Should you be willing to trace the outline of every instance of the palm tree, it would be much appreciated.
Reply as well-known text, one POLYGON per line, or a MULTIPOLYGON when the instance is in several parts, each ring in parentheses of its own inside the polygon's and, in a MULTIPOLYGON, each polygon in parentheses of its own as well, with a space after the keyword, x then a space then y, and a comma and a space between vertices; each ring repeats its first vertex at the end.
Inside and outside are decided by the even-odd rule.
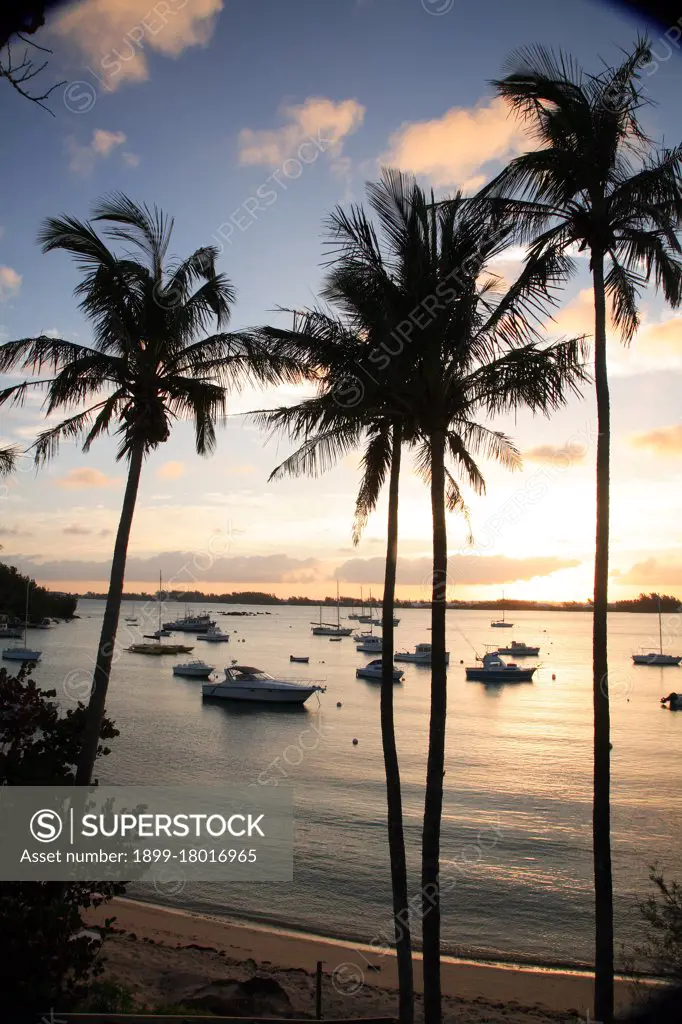
POLYGON ((82 439, 86 453, 97 438, 113 429, 119 439, 117 458, 128 463, 127 480, 112 562, 111 573, 76 784, 90 784, 110 676, 122 596, 128 544, 144 457, 169 439, 173 421, 187 418, 194 422, 196 451, 203 456, 212 452, 216 445, 215 424, 226 415, 226 387, 237 388, 250 381, 263 385, 298 377, 297 364, 284 353, 275 355, 247 334, 203 334, 214 321, 218 329, 227 325, 235 291, 226 276, 216 271, 217 249, 202 246, 183 261, 167 260, 173 222, 158 209, 137 204, 123 194, 115 194, 95 205, 91 223, 64 216, 47 220, 39 236, 44 252, 62 248, 74 258, 83 277, 76 289, 80 307, 93 325, 92 346, 43 336, 7 343, 0 347, 0 373, 19 367, 36 375, 47 368, 52 374, 2 390, 0 402, 21 402, 30 387, 46 389, 46 414, 69 412, 67 418, 41 432, 34 446, 38 465, 56 454, 63 438, 82 439), (117 256, 107 243, 107 237, 129 247, 117 256), (93 222, 105 225, 100 235, 93 222))
MULTIPOLYGON (((431 710, 422 850, 422 889, 425 1016, 428 1024, 440 1021, 440 900, 439 871, 446 712, 445 617, 447 574, 446 509, 463 509, 461 481, 480 493, 486 487, 477 456, 492 457, 513 468, 520 458, 509 438, 478 421, 481 413, 488 417, 523 404, 546 413, 566 400, 583 379, 581 341, 568 341, 540 349, 533 324, 563 273, 562 261, 548 262, 500 296, 495 292, 495 281, 486 272, 486 263, 505 249, 513 227, 489 205, 469 203, 460 196, 438 205, 409 177, 387 169, 379 183, 368 185, 368 197, 381 229, 382 242, 362 209, 336 210, 331 220, 334 257, 323 295, 342 310, 358 340, 353 356, 362 398, 350 414, 355 424, 373 420, 375 429, 365 456, 366 474, 355 514, 362 519, 392 463, 397 436, 414 450, 418 470, 430 484, 433 511, 432 660, 431 710), (419 330, 407 332, 405 326, 416 322, 419 330), (370 443, 377 449, 369 459, 370 443)), ((303 444, 293 459, 310 467, 311 450, 322 441, 327 459, 334 440, 328 421, 289 411, 303 444)), ((388 539, 386 585, 392 586, 397 520, 388 539)), ((330 392, 350 371, 346 360, 326 387, 330 392)), ((389 688, 388 660, 385 652, 383 687, 389 688)), ((349 440, 341 433, 342 452, 349 440)))
POLYGON ((270 480, 289 476, 316 475, 331 467, 343 455, 363 445, 363 476, 357 499, 353 527, 353 544, 358 544, 365 526, 375 507, 388 474, 389 480, 387 547, 382 613, 382 679, 380 699, 380 715, 387 798, 387 823, 399 992, 399 1019, 402 1024, 411 1024, 414 1017, 412 949, 400 773, 395 734, 393 691, 393 622, 398 541, 398 507, 402 444, 407 440, 406 429, 389 403, 384 382, 367 373, 378 325, 369 318, 363 323, 361 310, 357 309, 355 318, 340 319, 320 309, 295 314, 292 331, 262 328, 263 338, 300 348, 303 361, 316 363, 318 394, 295 407, 285 407, 257 414, 259 423, 272 431, 284 430, 290 438, 303 444, 271 473, 270 480), (348 390, 354 399, 350 404, 341 397, 348 390))
POLYGON ((638 115, 644 101, 638 75, 651 59, 650 44, 641 39, 620 65, 589 75, 570 57, 538 46, 517 52, 510 60, 510 74, 494 84, 529 127, 540 148, 514 159, 484 191, 486 195, 501 197, 519 226, 518 240, 530 244, 528 266, 560 255, 571 262, 574 250, 588 250, 594 297, 594 360, 598 423, 593 638, 594 767, 593 844, 595 891, 595 1016, 606 1023, 613 1020, 613 908, 610 834, 610 729, 607 644, 609 530, 610 408, 606 350, 607 299, 611 303, 613 321, 625 344, 631 341, 639 327, 638 300, 641 289, 652 282, 675 307, 682 297, 681 247, 676 232, 682 217, 681 177, 682 147, 657 151, 643 130, 638 115))

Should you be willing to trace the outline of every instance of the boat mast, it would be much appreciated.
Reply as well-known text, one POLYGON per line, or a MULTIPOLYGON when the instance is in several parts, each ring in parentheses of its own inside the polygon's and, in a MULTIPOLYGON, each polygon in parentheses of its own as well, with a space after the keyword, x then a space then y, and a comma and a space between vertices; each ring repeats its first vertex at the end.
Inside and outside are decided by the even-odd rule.
POLYGON ((661 609, 660 594, 657 595, 658 605, 659 631, 659 649, 661 654, 663 653, 662 644, 662 630, 661 609))
POLYGON ((29 600, 30 578, 27 583, 26 596, 25 613, 24 634, 23 632, 24 644, 24 649, 27 650, 27 628, 29 608, 29 600))
POLYGON ((339 588, 339 584, 337 579, 337 629, 341 628, 340 627, 340 605, 339 588))

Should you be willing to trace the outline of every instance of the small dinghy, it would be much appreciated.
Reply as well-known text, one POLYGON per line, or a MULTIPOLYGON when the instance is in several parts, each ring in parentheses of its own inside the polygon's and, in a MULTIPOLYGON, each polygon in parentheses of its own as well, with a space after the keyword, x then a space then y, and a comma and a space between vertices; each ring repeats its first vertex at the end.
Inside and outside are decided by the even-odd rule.
POLYGON ((309 663, 309 656, 298 656, 290 655, 290 662, 300 663, 307 664, 309 663))

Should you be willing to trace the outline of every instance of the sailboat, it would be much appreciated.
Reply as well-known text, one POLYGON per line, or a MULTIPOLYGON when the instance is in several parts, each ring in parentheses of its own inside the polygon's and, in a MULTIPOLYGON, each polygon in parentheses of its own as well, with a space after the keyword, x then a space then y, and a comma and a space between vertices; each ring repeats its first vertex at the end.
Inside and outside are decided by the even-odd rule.
POLYGON ((360 614, 356 613, 348 613, 348 620, 359 620, 361 615, 364 615, 364 604, 363 591, 361 586, 361 605, 360 614))
POLYGON ((504 590, 502 593, 502 618, 498 620, 495 620, 490 623, 490 626, 494 628, 513 628, 514 623, 509 622, 505 621, 504 602, 504 590))
POLYGON ((172 655, 191 652, 194 647, 180 644, 164 644, 160 642, 162 637, 166 637, 171 635, 170 631, 161 626, 162 610, 162 576, 159 572, 158 615, 159 628, 152 634, 145 635, 146 639, 157 641, 153 643, 135 643, 127 648, 127 652, 153 656, 172 655))
POLYGON ((638 654, 633 654, 632 658, 635 665, 674 666, 678 666, 682 660, 682 656, 671 655, 663 653, 662 634, 662 625, 660 599, 660 595, 658 595, 659 644, 659 651, 642 652, 638 654))
POLYGON ((373 606, 371 590, 370 589, 369 604, 369 615, 362 614, 358 618, 359 623, 382 626, 382 620, 373 616, 372 612, 373 606))
POLYGON ((125 621, 132 624, 137 624, 138 620, 135 614, 136 605, 133 603, 132 615, 125 617, 125 621))
POLYGON ((40 660, 42 652, 39 650, 28 649, 26 643, 26 632, 28 624, 30 579, 27 583, 25 613, 23 635, 24 647, 9 647, 2 650, 2 659, 8 660, 19 661, 23 663, 32 662, 36 662, 40 660))
POLYGON ((339 638, 350 636, 352 632, 352 628, 340 627, 340 606, 338 582, 337 584, 337 620, 336 624, 323 623, 322 618, 322 607, 320 604, 320 617, 319 624, 311 623, 312 631, 313 636, 325 636, 333 638, 339 638))

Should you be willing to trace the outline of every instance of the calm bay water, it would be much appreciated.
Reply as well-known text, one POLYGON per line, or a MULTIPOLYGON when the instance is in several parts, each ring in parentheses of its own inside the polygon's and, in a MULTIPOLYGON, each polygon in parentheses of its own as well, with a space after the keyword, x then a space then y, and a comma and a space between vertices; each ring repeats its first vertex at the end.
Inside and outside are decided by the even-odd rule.
MULTIPOLYGON (((385 795, 379 724, 379 686, 355 679, 355 668, 366 660, 349 638, 337 643, 309 635, 314 608, 276 607, 253 619, 216 616, 223 629, 236 631, 229 645, 214 646, 194 641, 194 654, 221 668, 232 658, 289 677, 323 680, 329 688, 302 711, 202 704, 201 682, 172 676, 173 658, 154 659, 122 652, 114 668, 107 710, 122 733, 97 772, 103 784, 291 783, 297 810, 294 884, 189 884, 169 905, 368 942, 390 933, 390 885, 385 823, 385 795), (309 666, 289 664, 289 654, 310 655, 309 666)), ((591 957, 591 620, 588 613, 513 612, 514 630, 490 630, 491 612, 449 611, 449 708, 442 852, 445 883, 443 941, 448 953, 577 965, 591 957), (541 645, 540 668, 531 685, 490 686, 466 682, 463 665, 487 644, 513 638, 541 645)), ((632 667, 630 653, 658 639, 656 616, 620 613, 610 615, 613 765, 613 848, 618 942, 629 941, 640 927, 635 902, 647 889, 647 865, 655 860, 672 876, 682 877, 680 842, 682 819, 682 715, 660 710, 658 697, 682 688, 682 668, 632 667)), ((418 891, 420 834, 427 738, 430 670, 405 664, 404 682, 394 690, 412 892, 418 891)), ((103 601, 80 601, 79 620, 30 637, 45 653, 33 676, 41 686, 77 689, 80 670, 90 669, 101 626, 103 601)), ((403 609, 395 635, 398 650, 430 639, 428 610, 403 609)), ((144 631, 122 623, 122 647, 144 631)), ((141 897, 163 903, 158 892, 136 890, 141 897)), ((168 604, 166 619, 183 613, 182 605, 168 604)), ((680 647, 678 626, 670 649, 680 647)), ((143 629, 156 628, 153 614, 143 629)))

